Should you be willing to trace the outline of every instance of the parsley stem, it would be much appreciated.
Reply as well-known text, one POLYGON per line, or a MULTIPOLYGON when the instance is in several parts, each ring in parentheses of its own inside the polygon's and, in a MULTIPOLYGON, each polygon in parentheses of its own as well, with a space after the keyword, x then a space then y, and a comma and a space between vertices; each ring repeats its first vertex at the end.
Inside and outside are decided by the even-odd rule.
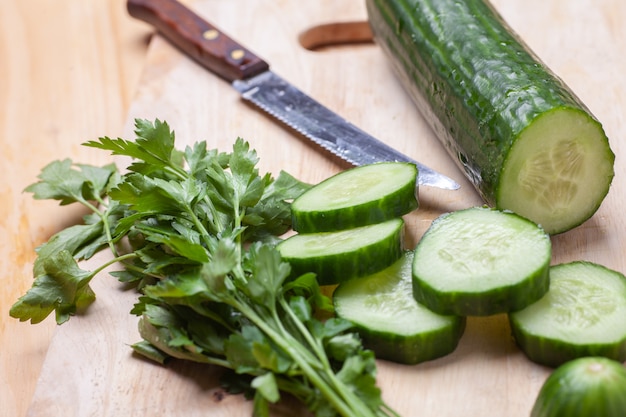
MULTIPOLYGON (((279 302, 281 306, 291 319, 301 334, 305 339, 315 354, 319 359, 325 369, 330 369, 330 364, 324 349, 320 342, 313 337, 308 330, 303 324, 296 316, 291 308, 283 297, 279 297, 279 302)), ((279 320, 276 316, 277 322, 279 320)))
POLYGON ((277 333, 275 329, 264 320, 251 308, 234 297, 232 300, 233 306, 239 310, 291 357, 297 364, 306 376, 320 391, 342 416, 347 417, 357 416, 362 417, 375 416, 375 413, 356 397, 339 381, 335 380, 335 384, 330 384, 323 375, 316 371, 312 364, 304 357, 303 353, 300 349, 301 345, 297 340, 293 340, 293 336, 288 333, 284 334, 277 333))
POLYGON ((172 165, 171 161, 162 161, 166 164, 164 167, 165 171, 177 177, 181 180, 186 180, 189 176, 189 174, 183 169, 177 166, 173 165, 172 165))
MULTIPOLYGON (((305 339, 313 351, 320 362, 322 368, 332 383, 342 395, 347 402, 352 404, 355 409, 361 408, 361 400, 353 395, 351 391, 344 386, 343 382, 338 379, 331 366, 325 351, 299 319, 295 315, 293 311, 282 296, 279 301, 280 305, 289 316, 301 334, 305 339)), ((391 415, 398 415, 386 405, 386 411, 381 411, 383 415, 388 415, 387 411, 391 412, 391 415)), ((294 337, 287 332, 281 325, 280 327, 287 339, 294 337)), ((280 320, 274 310, 275 316, 275 321, 280 324, 280 320)))
POLYGON ((191 207, 186 207, 187 212, 191 218, 193 223, 198 230, 198 231, 200 235, 203 239, 205 244, 209 246, 210 243, 208 239, 209 233, 191 207))
MULTIPOLYGON (((77 197, 77 202, 78 202, 86 207, 95 213, 101 213, 101 212, 98 208, 98 207, 92 204, 88 201, 84 199, 80 198, 77 197)), ((100 203, 103 200, 99 200, 100 203)))
POLYGON ((103 225, 103 230, 105 234, 107 243, 111 252, 116 256, 119 255, 112 237, 111 232, 111 228, 109 222, 109 209, 107 209, 101 216, 102 221, 103 225))
POLYGON ((102 223, 102 229, 106 238, 107 245, 108 245, 111 252, 116 256, 118 255, 111 233, 111 229, 109 221, 110 209, 106 204, 106 203, 101 197, 96 195, 95 197, 96 201, 100 206, 105 208, 104 210, 100 209, 95 205, 88 201, 82 198, 77 197, 77 202, 78 202, 90 210, 100 218, 102 223))
POLYGON ((139 256, 135 253, 129 253, 122 255, 114 258, 97 267, 97 268, 92 271, 91 270, 91 275, 94 276, 101 272, 108 267, 116 263, 121 262, 122 262, 128 259, 132 259, 137 257, 139 256))

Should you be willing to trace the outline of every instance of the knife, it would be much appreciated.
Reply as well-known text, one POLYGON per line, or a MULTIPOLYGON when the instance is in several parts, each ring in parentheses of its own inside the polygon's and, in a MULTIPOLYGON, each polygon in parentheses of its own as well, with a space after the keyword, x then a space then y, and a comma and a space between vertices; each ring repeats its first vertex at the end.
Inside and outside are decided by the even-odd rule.
POLYGON ((270 70, 269 64, 241 45, 177 0, 128 0, 127 9, 130 15, 151 25, 165 38, 201 65, 230 83, 241 95, 243 99, 250 102, 280 121, 294 129, 323 148, 355 166, 386 161, 397 161, 414 163, 418 168, 417 184, 455 191, 459 186, 455 181, 406 156, 360 129, 304 93, 270 70))

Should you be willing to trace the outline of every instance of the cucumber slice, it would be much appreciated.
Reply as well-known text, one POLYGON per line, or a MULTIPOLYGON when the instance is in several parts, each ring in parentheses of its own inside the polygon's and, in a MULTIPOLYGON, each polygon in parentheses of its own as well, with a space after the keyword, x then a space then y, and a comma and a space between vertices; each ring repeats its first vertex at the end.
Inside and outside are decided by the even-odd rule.
POLYGON ((413 257, 413 252, 405 252, 401 258, 388 268, 369 276, 344 282, 337 287, 333 294, 335 314, 352 322, 360 335, 365 346, 373 351, 377 358, 405 364, 415 364, 445 356, 455 350, 465 328, 465 318, 454 316, 442 316, 417 303, 412 294, 411 270, 413 257))
POLYGON ((303 233, 334 231, 378 223, 407 214, 418 207, 416 192, 416 180, 418 172, 415 164, 398 162, 382 162, 353 168, 332 176, 311 188, 294 200, 291 206, 292 214, 292 226, 294 230, 303 233))
POLYGON ((404 230, 404 222, 400 217, 382 223, 334 232, 325 232, 293 235, 276 246, 283 259, 291 264, 292 275, 296 276, 310 272, 316 273, 319 285, 332 285, 355 278, 365 276, 381 270, 394 263, 402 254, 402 249, 404 230))
POLYGON ((586 357, 573 360, 557 368, 545 381, 538 395, 531 412, 531 417, 623 417, 626 413, 626 368, 619 362, 602 357, 586 357))
POLYGON ((555 367, 567 361, 586 356, 601 356, 620 361, 626 361, 626 278, 623 274, 584 260, 553 266, 550 270, 550 289, 546 295, 535 303, 522 310, 509 314, 509 318, 513 335, 521 349, 532 361, 545 365, 555 367))
POLYGON ((551 257, 551 238, 538 225, 511 212, 481 207, 475 207, 442 215, 433 222, 417 245, 413 266, 413 284, 415 299, 437 313, 464 316, 483 316, 519 310, 538 300, 547 292, 549 285, 549 268, 551 257))

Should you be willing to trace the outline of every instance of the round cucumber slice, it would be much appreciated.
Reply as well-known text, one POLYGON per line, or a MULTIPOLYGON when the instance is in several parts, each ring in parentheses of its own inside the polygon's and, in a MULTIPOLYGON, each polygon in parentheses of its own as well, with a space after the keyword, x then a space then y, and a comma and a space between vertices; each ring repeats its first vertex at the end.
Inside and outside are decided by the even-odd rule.
POLYGON ((378 223, 407 214, 418 207, 416 192, 417 168, 415 164, 399 162, 382 162, 349 169, 333 176, 312 187, 292 202, 292 226, 294 230, 303 233, 334 231, 378 223))
POLYGON ((442 215, 433 222, 416 247, 413 265, 413 287, 416 300, 437 313, 464 316, 483 316, 519 310, 538 300, 547 292, 549 285, 549 268, 551 257, 551 243, 549 235, 536 224, 511 212, 482 207, 475 207, 442 215))
POLYGON ((620 361, 626 361, 626 277, 622 274, 597 264, 585 261, 578 261, 554 266, 550 269, 550 290, 543 298, 524 309, 510 314, 509 318, 513 335, 521 349, 532 361, 545 365, 555 367, 567 361, 586 356, 601 356, 620 361))
POLYGON ((608 145, 606 137, 599 123, 588 114, 578 109, 570 108, 557 108, 541 115, 521 133, 512 146, 503 165, 496 199, 498 207, 509 209, 543 226, 547 233, 554 234, 563 232, 581 224, 595 213, 608 192, 613 176, 614 155, 608 145))
POLYGON ((388 268, 369 276, 348 281, 340 284, 333 293, 333 299, 336 315, 352 322, 360 335, 365 346, 373 351, 377 358, 405 364, 415 364, 445 356, 455 350, 465 328, 465 318, 454 316, 442 316, 417 303, 412 294, 411 271, 413 252, 405 252, 401 258, 388 268))
POLYGON ((333 232, 325 232, 293 235, 276 246, 283 259, 291 264, 292 275, 296 276, 310 272, 316 273, 319 285, 332 285, 355 278, 365 276, 381 270, 394 263, 402 254, 402 248, 404 232, 404 222, 401 217, 377 224, 333 232))
POLYGON ((547 378, 538 395, 531 412, 531 417, 623 417, 626 412, 626 368, 619 362, 602 357, 585 357, 573 360, 560 366, 547 378))

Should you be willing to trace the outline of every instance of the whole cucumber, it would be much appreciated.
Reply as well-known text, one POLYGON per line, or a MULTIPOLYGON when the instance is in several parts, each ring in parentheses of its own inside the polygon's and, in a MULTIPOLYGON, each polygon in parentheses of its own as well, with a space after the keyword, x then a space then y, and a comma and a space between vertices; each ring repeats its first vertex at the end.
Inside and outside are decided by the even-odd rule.
POLYGON ((487 203, 500 209, 508 209, 539 224, 550 234, 565 232, 583 223, 595 213, 607 194, 614 175, 614 154, 601 124, 568 86, 543 64, 486 0, 366 0, 369 21, 376 41, 390 59, 402 83, 446 149, 487 203))

